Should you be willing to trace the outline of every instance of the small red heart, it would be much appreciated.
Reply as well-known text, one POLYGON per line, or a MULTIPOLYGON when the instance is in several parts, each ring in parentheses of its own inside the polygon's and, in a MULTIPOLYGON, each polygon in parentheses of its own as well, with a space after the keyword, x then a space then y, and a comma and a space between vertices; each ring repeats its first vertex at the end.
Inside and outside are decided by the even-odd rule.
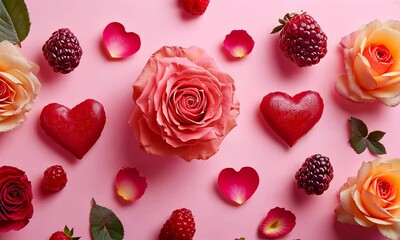
POLYGON ((133 32, 126 32, 124 26, 120 23, 116 22, 112 22, 106 26, 103 32, 103 41, 107 50, 112 58, 124 58, 134 54, 140 49, 141 43, 140 36, 133 32))
POLYGON ((264 97, 260 105, 260 110, 264 118, 274 132, 278 135, 291 147, 315 125, 322 116, 324 105, 323 101, 319 93, 312 91, 304 91, 292 97, 285 93, 277 92, 270 93, 264 97))
POLYGON ((106 119, 105 112, 102 104, 92 99, 88 99, 76 106, 71 110, 64 106, 56 103, 52 103, 44 107, 40 115, 41 126, 45 133, 62 146, 73 154, 76 158, 81 159, 92 147, 96 142, 100 136, 104 127, 106 119))
POLYGON ((238 173, 232 168, 226 168, 221 171, 218 177, 218 187, 222 195, 223 195, 229 200, 237 204, 242 204, 248 200, 254 193, 258 187, 259 183, 259 178, 258 174, 254 168, 248 167, 243 167, 238 173))

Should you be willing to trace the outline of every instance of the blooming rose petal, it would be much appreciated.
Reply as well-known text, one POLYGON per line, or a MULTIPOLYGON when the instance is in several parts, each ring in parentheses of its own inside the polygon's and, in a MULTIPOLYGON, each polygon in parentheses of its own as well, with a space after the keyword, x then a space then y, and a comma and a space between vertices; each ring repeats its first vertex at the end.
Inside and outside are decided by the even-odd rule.
POLYGON ((354 61, 354 73, 359 85, 360 86, 361 86, 363 90, 367 90, 366 91, 375 89, 377 87, 377 83, 375 81, 374 77, 372 76, 371 71, 368 60, 363 56, 361 54, 357 54, 357 55, 354 61))
POLYGON ((259 228, 260 233, 269 239, 273 239, 281 237, 291 232, 295 226, 296 222, 296 218, 294 214, 290 211, 283 208, 276 207, 276 208, 270 210, 262 223, 259 228))
MULTIPOLYGON (((352 197, 352 188, 348 188, 340 192, 340 195, 341 205, 346 212, 353 216, 354 221, 358 224, 365 227, 369 227, 373 225, 365 216, 361 210, 358 207, 355 200, 352 197)), ((340 217, 342 221, 348 218, 346 217, 340 217)))
POLYGON ((400 223, 396 223, 394 224, 389 226, 385 225, 378 225, 378 229, 382 235, 386 237, 387 239, 396 240, 400 239, 400 223))
POLYGON ((121 23, 117 22, 112 22, 107 25, 103 32, 103 41, 109 53, 112 58, 124 58, 132 55, 140 49, 141 43, 140 36, 133 32, 126 32, 124 27, 121 23))
POLYGON ((218 186, 221 193, 229 200, 237 204, 242 204, 248 200, 252 196, 256 190, 259 184, 259 177, 257 173, 253 168, 249 167, 244 167, 237 173, 233 168, 229 168, 223 169, 220 173, 218 177, 218 186))
POLYGON ((140 176, 138 170, 135 168, 125 167, 127 168, 123 168, 117 173, 116 180, 116 186, 118 195, 122 197, 124 200, 129 201, 135 201, 142 197, 147 187, 147 185, 146 178, 140 176))
POLYGON ((355 220, 353 215, 349 213, 344 209, 342 205, 338 205, 335 209, 334 211, 336 215, 337 219, 338 222, 355 225, 357 225, 357 222, 355 220))
POLYGON ((248 55, 253 49, 255 43, 254 42, 253 38, 244 30, 232 30, 230 34, 226 35, 225 39, 223 43, 224 44, 224 48, 228 51, 230 55, 237 58, 241 58, 248 55))

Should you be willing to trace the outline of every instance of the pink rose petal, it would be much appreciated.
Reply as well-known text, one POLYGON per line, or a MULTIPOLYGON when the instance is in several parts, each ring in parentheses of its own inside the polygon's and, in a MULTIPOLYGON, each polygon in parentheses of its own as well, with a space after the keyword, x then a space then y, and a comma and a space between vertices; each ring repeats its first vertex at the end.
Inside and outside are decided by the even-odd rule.
POLYGON ((259 177, 257 173, 253 168, 249 167, 244 167, 237 173, 233 168, 229 168, 223 169, 220 173, 218 177, 218 186, 221 193, 228 199, 238 204, 242 204, 246 201, 253 195, 257 188, 259 184, 259 177))
POLYGON ((276 208, 270 210, 262 223, 259 228, 261 234, 269 239, 273 239, 281 237, 291 232, 294 227, 296 223, 296 218, 294 214, 290 211, 286 210, 283 208, 276 207, 276 208))
POLYGON ((146 178, 140 176, 138 170, 135 168, 125 167, 127 168, 122 168, 118 173, 116 177, 116 186, 118 195, 122 197, 124 200, 129 201, 133 201, 137 200, 142 197, 147 187, 147 185, 146 178))
POLYGON ((120 23, 116 22, 112 22, 106 26, 103 32, 103 41, 107 50, 112 58, 124 58, 134 54, 140 49, 141 43, 140 37, 136 33, 130 32, 126 32, 124 26, 120 23))
POLYGON ((254 46, 255 43, 251 36, 244 30, 232 30, 230 34, 226 35, 226 37, 223 43, 224 44, 224 48, 228 51, 230 55, 237 58, 241 58, 248 55, 252 50, 254 46))

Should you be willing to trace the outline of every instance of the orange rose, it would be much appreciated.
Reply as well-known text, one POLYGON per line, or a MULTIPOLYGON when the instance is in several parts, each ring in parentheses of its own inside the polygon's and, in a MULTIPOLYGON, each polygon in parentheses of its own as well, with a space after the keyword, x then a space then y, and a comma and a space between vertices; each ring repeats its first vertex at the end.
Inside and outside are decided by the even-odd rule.
POLYGON ((25 120, 25 115, 32 107, 35 99, 40 89, 40 83, 37 78, 36 75, 39 70, 39 67, 26 59, 17 49, 14 45, 7 41, 2 41, 0 44, 0 132, 3 132, 11 130, 16 127, 25 120))
POLYGON ((400 22, 394 20, 383 23, 377 20, 375 20, 347 36, 342 39, 340 44, 344 51, 344 55, 346 74, 341 75, 336 84, 337 91, 342 95, 356 102, 365 102, 378 100, 388 106, 397 106, 400 102, 400 22))
POLYGON ((396 240, 400 239, 400 159, 378 159, 366 163, 364 162, 359 170, 356 178, 352 177, 344 184, 340 190, 340 204, 335 210, 338 222, 360 225, 364 227, 370 227, 376 225, 381 233, 387 238, 392 240, 396 240))

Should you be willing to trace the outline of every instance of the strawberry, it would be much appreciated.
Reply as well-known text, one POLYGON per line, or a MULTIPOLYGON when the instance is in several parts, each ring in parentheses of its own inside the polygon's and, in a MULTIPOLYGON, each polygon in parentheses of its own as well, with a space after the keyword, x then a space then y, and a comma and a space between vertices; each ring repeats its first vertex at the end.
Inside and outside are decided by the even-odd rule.
POLYGON ((322 58, 327 54, 327 37, 319 25, 309 14, 305 13, 297 14, 293 13, 291 14, 286 14, 283 19, 278 19, 281 25, 274 28, 272 33, 280 32, 279 41, 279 46, 284 55, 300 67, 310 66, 319 63, 322 58))
POLYGON ((203 15, 205 12, 209 4, 209 1, 211 0, 183 0, 183 6, 186 12, 187 12, 194 15, 203 15))
POLYGON ((195 225, 194 219, 191 211, 185 208, 181 208, 173 211, 171 216, 165 223, 162 228, 159 236, 159 240, 192 240, 196 230, 195 225))
POLYGON ((81 238, 79 237, 73 237, 74 230, 72 227, 71 231, 66 225, 64 228, 64 231, 58 231, 53 233, 49 239, 50 240, 78 240, 81 238))
POLYGON ((46 169, 44 173, 43 183, 46 190, 53 192, 59 191, 65 187, 67 182, 67 175, 62 166, 58 165, 53 165, 46 169))

